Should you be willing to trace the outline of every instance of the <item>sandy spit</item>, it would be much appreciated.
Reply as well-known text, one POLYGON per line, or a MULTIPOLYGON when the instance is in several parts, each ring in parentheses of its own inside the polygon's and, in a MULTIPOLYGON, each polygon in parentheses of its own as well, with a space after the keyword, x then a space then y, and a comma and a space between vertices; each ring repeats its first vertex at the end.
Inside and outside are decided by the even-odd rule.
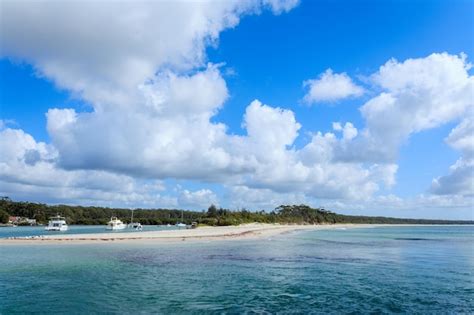
POLYGON ((216 227, 200 227, 196 229, 190 229, 134 232, 112 233, 79 234, 61 235, 48 234, 41 237, 37 237, 33 238, 29 237, 22 238, 0 239, 0 245, 40 244, 87 243, 103 243, 126 242, 151 242, 158 243, 178 241, 191 241, 202 240, 207 241, 216 240, 239 239, 270 237, 276 235, 301 230, 334 228, 362 226, 364 225, 357 225, 340 224, 332 225, 290 225, 268 224, 245 224, 247 225, 216 227))
POLYGON ((49 234, 41 237, 30 237, 6 239, 0 239, 0 246, 6 245, 35 244, 84 244, 105 243, 128 242, 140 242, 165 243, 179 241, 204 241, 238 239, 267 238, 276 235, 302 230, 355 228, 366 227, 394 226, 387 224, 344 224, 322 225, 294 225, 264 224, 254 223, 237 226, 211 227, 200 227, 196 229, 192 229, 152 231, 113 233, 80 234, 60 235, 49 234))

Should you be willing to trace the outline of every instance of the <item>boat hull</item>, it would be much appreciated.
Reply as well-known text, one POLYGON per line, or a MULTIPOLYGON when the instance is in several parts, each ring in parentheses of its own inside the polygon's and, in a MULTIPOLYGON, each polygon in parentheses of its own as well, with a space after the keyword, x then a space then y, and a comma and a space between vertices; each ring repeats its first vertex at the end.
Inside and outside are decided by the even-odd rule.
POLYGON ((45 227, 45 230, 48 231, 58 231, 56 232, 66 231, 68 230, 68 226, 62 226, 60 227, 45 227))
POLYGON ((138 230, 142 230, 142 225, 139 223, 131 223, 130 225, 129 223, 127 227, 131 229, 138 230))
POLYGON ((126 226, 124 223, 123 225, 109 226, 106 227, 107 230, 122 230, 126 228, 126 226))

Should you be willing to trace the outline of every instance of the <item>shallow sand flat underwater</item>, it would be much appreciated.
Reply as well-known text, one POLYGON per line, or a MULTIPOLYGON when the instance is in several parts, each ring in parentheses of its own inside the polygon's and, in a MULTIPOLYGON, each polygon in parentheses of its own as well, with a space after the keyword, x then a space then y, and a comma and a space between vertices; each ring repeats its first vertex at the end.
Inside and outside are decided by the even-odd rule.
MULTIPOLYGON (((264 238, 262 233, 254 237, 198 239, 183 241, 176 238, 144 241, 97 241, 86 243, 70 241, 32 241, 21 246, 0 246, 0 314, 91 314, 102 313, 125 314, 135 313, 152 314, 240 314, 244 313, 321 314, 371 313, 384 314, 400 313, 409 314, 472 314, 474 309, 474 285, 473 280, 474 260, 474 226, 350 226, 340 225, 307 227, 299 231, 272 229, 277 233, 264 238)), ((215 231, 228 231, 223 228, 208 228, 215 231)))
POLYGON ((42 244, 77 243, 86 243, 139 242, 156 242, 195 241, 204 240, 208 241, 215 240, 241 239, 256 238, 263 238, 294 231, 303 230, 341 229, 354 228, 369 228, 399 226, 411 226, 409 225, 373 224, 333 224, 311 225, 287 225, 254 223, 236 226, 210 227, 200 227, 196 229, 163 230, 159 231, 126 232, 116 233, 112 232, 106 233, 68 234, 31 236, 6 238, 0 239, 0 245, 42 244))
POLYGON ((266 237, 291 231, 321 228, 336 227, 327 225, 290 225, 268 224, 246 224, 248 225, 217 227, 200 227, 196 229, 185 229, 179 230, 157 231, 111 233, 74 234, 58 235, 46 235, 31 237, 20 237, 0 239, 0 244, 6 245, 11 244, 21 244, 60 243, 66 242, 77 243, 111 242, 116 241, 124 242, 143 241, 163 242, 189 240, 213 240, 236 239, 258 237, 266 237))

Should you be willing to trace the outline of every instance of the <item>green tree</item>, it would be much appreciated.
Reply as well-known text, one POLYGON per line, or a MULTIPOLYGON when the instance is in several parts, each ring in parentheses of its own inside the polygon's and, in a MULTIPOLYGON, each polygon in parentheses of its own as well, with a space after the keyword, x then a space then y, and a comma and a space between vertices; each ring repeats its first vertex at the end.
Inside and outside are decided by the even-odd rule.
POLYGON ((215 205, 213 204, 208 208, 207 215, 209 217, 213 217, 213 218, 217 217, 218 213, 218 211, 215 205))
POLYGON ((0 210, 0 223, 8 223, 9 219, 9 214, 5 211, 1 209, 0 210))

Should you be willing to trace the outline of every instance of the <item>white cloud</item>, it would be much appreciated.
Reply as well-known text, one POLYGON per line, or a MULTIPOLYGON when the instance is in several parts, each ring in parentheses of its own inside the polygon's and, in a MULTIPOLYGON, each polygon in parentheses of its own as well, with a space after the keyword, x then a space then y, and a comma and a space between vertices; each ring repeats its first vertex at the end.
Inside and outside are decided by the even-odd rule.
POLYGON ((463 155, 473 159, 474 155, 474 123, 472 115, 472 112, 468 114, 470 118, 465 118, 461 123, 452 130, 446 140, 449 145, 455 149, 461 151, 463 155))
POLYGON ((105 106, 128 106, 137 105, 135 97, 141 95, 137 87, 155 76, 155 73, 168 69, 175 71, 188 71, 204 65, 206 59, 205 50, 206 46, 215 44, 221 31, 236 26, 242 15, 260 12, 261 7, 267 7, 276 13, 286 12, 298 4, 296 0, 216 1, 131 1, 125 2, 103 1, 56 1, 52 0, 34 1, 8 1, 2 1, 2 17, 0 31, 1 55, 27 61, 35 66, 40 75, 50 78, 59 86, 75 93, 93 104, 95 109, 105 106))
POLYGON ((460 151, 463 156, 457 160, 456 163, 449 168, 449 174, 433 179, 431 186, 431 192, 438 195, 451 195, 474 196, 474 125, 471 115, 469 118, 465 118, 461 123, 452 130, 446 140, 447 143, 452 147, 460 151))
POLYGON ((433 54, 425 58, 411 59, 401 62, 390 60, 371 76, 376 88, 382 89, 380 93, 369 100, 359 109, 365 121, 365 127, 361 130, 349 141, 335 143, 331 153, 336 161, 351 162, 393 163, 397 160, 400 147, 415 133, 440 126, 449 122, 456 121, 472 111, 473 102, 472 91, 474 87, 474 77, 469 75, 468 71, 471 66, 466 60, 466 55, 457 55, 441 54, 433 54))
MULTIPOLYGON (((253 2, 194 3, 190 6, 179 3, 146 2, 123 7, 108 3, 89 3, 84 6, 66 3, 26 6, 22 3, 7 2, 5 9, 9 17, 3 22, 8 33, 3 38, 4 53, 32 62, 40 73, 91 102, 94 111, 79 113, 72 109, 49 109, 47 116, 47 127, 57 154, 53 167, 59 166, 72 172, 83 171, 101 171, 145 180, 170 178, 191 179, 231 184, 240 184, 279 191, 297 191, 318 196, 327 194, 333 197, 362 198, 377 191, 385 179, 377 177, 372 169, 359 164, 333 164, 330 159, 308 164, 302 161, 300 152, 292 147, 301 127, 292 111, 272 107, 255 100, 247 108, 243 123, 247 136, 228 135, 225 124, 210 122, 229 95, 218 66, 209 64, 204 68, 204 47, 217 39, 221 30, 237 25, 240 14, 258 12, 259 5, 270 6, 274 12, 281 13, 296 5, 295 1, 283 2, 253 2), (82 13, 88 11, 88 24, 82 23, 82 13), (58 26, 63 19, 69 19, 64 28, 58 26), (24 37, 18 38, 10 34, 27 33, 24 37), (38 41, 42 34, 48 34, 48 38, 38 41), (177 29, 171 35, 168 29, 177 29), (29 23, 20 24, 19 19, 29 23)), ((358 131, 347 122, 343 131, 343 141, 350 141, 358 131)), ((29 153, 27 162, 34 163, 36 156, 29 153)), ((345 75, 333 74, 335 78, 344 79, 345 75)))
POLYGON ((231 174, 246 166, 234 160, 225 149, 226 127, 218 123, 211 123, 210 119, 227 97, 227 88, 216 67, 211 66, 207 69, 190 76, 165 75, 154 82, 146 85, 146 105, 140 107, 110 108, 90 113, 76 113, 70 109, 52 109, 47 113, 48 129, 55 146, 60 151, 60 164, 67 169, 102 169, 145 177, 155 177, 200 178, 212 175, 216 171, 218 175, 227 173, 231 174))
POLYGON ((8 128, 0 132, 0 186, 0 192, 13 198, 55 203, 63 203, 92 204, 112 206, 141 206, 145 207, 168 206, 177 206, 177 198, 161 195, 163 187, 160 181, 153 180, 149 181, 137 180, 129 176, 116 174, 100 170, 83 170, 67 171, 56 167, 57 152, 54 148, 41 142, 37 142, 29 135, 20 130, 8 128), (35 160, 30 160, 33 155, 35 160))
POLYGON ((297 123, 292 111, 278 108, 273 108, 263 104, 259 100, 254 100, 246 109, 243 126, 246 128, 249 138, 256 146, 265 146, 266 148, 278 150, 292 144, 296 138, 301 125, 297 123))
POLYGON ((431 192, 435 194, 442 195, 451 195, 474 196, 474 160, 470 159, 466 160, 461 157, 455 164, 450 167, 448 175, 443 176, 433 179, 431 186, 431 192))
POLYGON ((307 80, 302 84, 309 89, 303 100, 305 103, 310 104, 321 102, 333 102, 350 97, 356 97, 361 96, 364 92, 363 88, 355 84, 349 76, 345 73, 333 73, 332 69, 328 69, 320 75, 318 79, 307 80))
POLYGON ((328 209, 342 213, 351 214, 380 215, 385 216, 413 218, 454 219, 466 220, 467 219, 474 220, 474 213, 472 210, 473 202, 473 198, 459 195, 444 195, 422 194, 411 197, 401 198, 392 194, 386 195, 375 196, 363 202, 355 202, 348 200, 324 200, 320 202, 328 209), (383 212, 379 211, 383 208, 383 212))
POLYGON ((340 213, 358 215, 368 215, 416 218, 451 219, 474 219, 474 213, 472 210, 473 200, 472 196, 420 194, 410 197, 402 198, 392 194, 384 194, 370 197, 364 200, 338 199, 324 198, 314 198, 302 193, 277 193, 268 189, 252 189, 245 186, 234 186, 229 187, 227 196, 233 209, 239 209, 243 208, 255 210, 265 209, 272 210, 278 206, 284 204, 305 204, 315 207, 320 207, 340 213))
POLYGON ((288 12, 292 9, 299 4, 300 0, 283 0, 285 1, 279 0, 263 0, 263 4, 269 6, 274 14, 280 14, 284 12, 288 12))
POLYGON ((343 135, 343 140, 345 140, 349 141, 356 137, 358 133, 357 127, 356 129, 351 122, 347 122, 343 127, 340 122, 333 122, 332 126, 334 131, 342 131, 343 135))
MULTIPOLYGON (((397 167, 374 165, 367 167, 360 163, 338 163, 332 160, 332 155, 328 152, 333 144, 339 141, 334 134, 318 135, 313 136, 313 141, 298 151, 291 147, 297 137, 300 127, 291 111, 273 108, 257 101, 253 101, 246 110, 244 125, 247 129, 248 137, 240 138, 239 146, 233 146, 232 156, 244 156, 246 161, 251 161, 246 165, 253 165, 251 172, 246 172, 239 183, 258 189, 270 189, 279 193, 297 192, 317 197, 365 199, 379 189, 379 184, 394 183, 393 177, 397 167), (381 171, 382 167, 390 171, 381 171)), ((351 123, 346 123, 343 129, 343 138, 341 142, 348 141, 358 133, 351 123)))
MULTIPOLYGON (((237 25, 241 16, 258 12, 266 6, 277 14, 290 10, 298 1, 260 1, 178 2, 144 1, 120 4, 112 2, 3 1, 0 32, 2 55, 32 63, 38 73, 90 103, 93 110, 79 113, 72 109, 50 109, 47 114, 47 128, 52 140, 51 144, 40 143, 22 131, 2 127, 0 173, 2 193, 46 197, 50 200, 95 200, 99 203, 122 203, 126 205, 182 205, 203 207, 219 200, 214 192, 204 189, 193 191, 184 189, 175 197, 164 194, 159 181, 167 178, 188 179, 225 184, 234 196, 259 206, 318 199, 369 203, 383 186, 389 188, 396 182, 396 160, 400 145, 414 133, 460 119, 472 105, 473 78, 467 73, 470 67, 464 55, 435 54, 422 58, 387 62, 371 78, 381 92, 360 108, 366 125, 359 129, 350 122, 334 123, 332 132, 315 132, 308 143, 300 147, 294 146, 301 127, 292 111, 273 107, 256 100, 247 107, 242 125, 248 134, 240 136, 230 134, 225 125, 212 120, 230 95, 218 65, 206 63, 205 47, 217 44, 220 32, 237 25)), ((305 102, 331 102, 365 93, 344 73, 338 74, 328 70, 317 79, 307 81, 308 91, 305 102)), ((464 150, 465 146, 462 124, 450 137, 453 147, 464 150)), ((466 167, 473 167, 465 156, 452 171, 456 178, 466 178, 466 167)), ((456 181, 439 178, 434 193, 450 192, 446 184, 456 181)))
POLYGON ((228 188, 228 193, 227 197, 229 200, 229 206, 234 209, 242 209, 244 208, 252 210, 271 210, 280 205, 289 204, 309 204, 310 202, 304 193, 277 193, 269 189, 248 188, 247 186, 237 185, 228 188))
POLYGON ((390 160, 396 159, 399 146, 413 133, 436 127, 464 116, 473 105, 472 90, 474 86, 474 78, 467 73, 471 66, 467 61, 465 55, 456 56, 444 53, 440 54, 433 54, 425 58, 409 59, 401 63, 391 60, 381 67, 379 71, 372 76, 375 83, 379 84, 384 91, 364 104, 360 110, 366 122, 366 127, 364 131, 366 138, 364 144, 368 149, 366 153, 371 154, 375 159, 390 160))
POLYGON ((214 192, 208 189, 202 189, 195 191, 190 191, 185 189, 180 192, 178 199, 179 204, 185 207, 188 207, 194 209, 206 209, 212 204, 219 205, 218 198, 214 192))

